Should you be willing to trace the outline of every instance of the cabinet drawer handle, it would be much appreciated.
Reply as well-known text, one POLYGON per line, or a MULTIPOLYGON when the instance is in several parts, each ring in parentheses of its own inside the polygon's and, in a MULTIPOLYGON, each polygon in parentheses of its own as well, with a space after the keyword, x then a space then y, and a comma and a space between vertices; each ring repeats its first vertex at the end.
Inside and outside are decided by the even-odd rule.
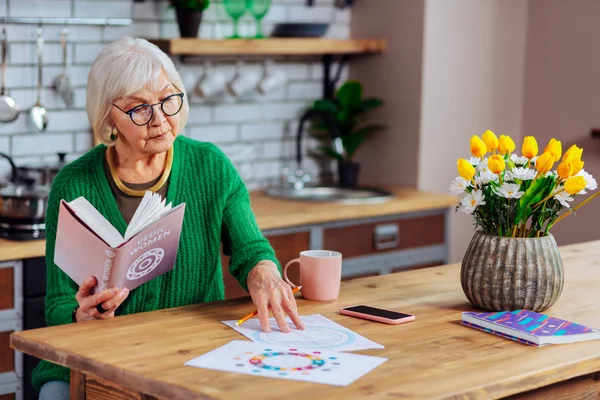
POLYGON ((384 224, 382 225, 377 225, 374 230, 373 243, 375 249, 380 250, 389 249, 397 247, 399 243, 399 226, 396 224, 384 224))

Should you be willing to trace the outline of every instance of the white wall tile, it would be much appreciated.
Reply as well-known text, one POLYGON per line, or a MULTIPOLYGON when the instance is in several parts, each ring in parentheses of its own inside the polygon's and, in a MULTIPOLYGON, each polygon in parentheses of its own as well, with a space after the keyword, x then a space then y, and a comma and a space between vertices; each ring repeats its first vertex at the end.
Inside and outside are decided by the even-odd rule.
POLYGON ((285 140, 278 140, 280 141, 267 142, 263 143, 263 148, 262 152, 265 158, 271 159, 272 158, 279 158, 284 159, 291 160, 295 159, 296 150, 296 146, 295 141, 285 140))
POLYGON ((244 182, 251 181, 254 177, 254 167, 252 163, 242 163, 236 167, 240 176, 244 182))
POLYGON ((283 68, 284 71, 288 80, 305 80, 309 78, 309 65, 306 63, 301 63, 297 62, 291 63, 284 63, 278 62, 276 66, 283 68))
POLYGON ((74 91, 74 102, 73 107, 76 108, 85 108, 86 106, 86 89, 84 88, 76 88, 74 91))
POLYGON ((204 124, 212 122, 212 108, 210 107, 204 106, 190 105, 190 108, 188 120, 188 125, 200 123, 204 123, 204 124))
POLYGON ((333 13, 334 17, 333 20, 336 22, 340 22, 344 23, 349 24, 351 20, 351 8, 346 8, 339 10, 341 9, 336 8, 333 13))
MULTIPOLYGON (((103 26, 68 26, 68 31, 67 40, 69 43, 78 42, 98 42, 102 35, 103 26)), ((43 34, 47 41, 60 41, 60 36, 61 30, 65 27, 58 25, 49 25, 44 27, 43 34)), ((35 27, 31 27, 32 29, 31 40, 35 39, 35 27)))
POLYGON ((23 87, 31 87, 35 85, 37 81, 37 77, 36 70, 32 67, 22 67, 6 66, 6 88, 23 87))
POLYGON ((8 16, 8 7, 7 0, 0 0, 0 17, 4 17, 8 16))
MULTIPOLYGON (((29 65, 37 65, 38 60, 37 55, 37 46, 34 44, 24 44, 9 44, 8 57, 8 61, 10 65, 26 64, 29 65)), ((62 64, 62 49, 60 44, 50 43, 45 43, 43 49, 42 60, 44 66, 50 64, 62 64)), ((73 60, 73 45, 67 45, 68 60, 73 60)))
POLYGON ((344 25, 332 24, 327 31, 325 37, 329 38, 340 39, 345 39, 350 37, 350 26, 346 24, 344 25))
POLYGON ((75 44, 75 51, 74 62, 80 64, 87 63, 91 64, 99 53, 100 53, 105 46, 104 44, 89 44, 75 44))
POLYGON ((215 143, 226 143, 235 142, 237 139, 238 126, 234 124, 221 125, 213 124, 208 125, 199 125, 190 127, 190 137, 196 140, 215 143))
POLYGON ((0 124, 0 135, 5 134, 19 134, 28 132, 29 127, 28 123, 29 117, 29 113, 25 111, 25 112, 21 111, 17 119, 10 123, 4 123, 0 124))
POLYGON ((277 120, 294 119, 298 119, 307 106, 309 102, 290 102, 288 103, 274 104, 264 105, 263 108, 264 119, 269 120, 277 120))
POLYGON ((87 17, 110 18, 131 18, 132 4, 131 2, 123 1, 113 1, 105 0, 101 1, 93 0, 95 1, 87 0, 77 0, 74 2, 75 6, 75 17, 87 17))
POLYGON ((68 152, 72 151, 72 134, 59 134, 39 133, 41 134, 22 135, 12 136, 12 151, 14 155, 33 155, 50 154, 65 151, 63 152, 68 152))
POLYGON ((288 98, 294 100, 314 100, 322 97, 323 91, 322 84, 319 82, 307 82, 303 83, 290 83, 288 87, 288 98))
POLYGON ((288 7, 284 5, 273 4, 270 8, 267 14, 262 21, 265 23, 271 23, 286 22, 288 19, 288 7))
POLYGON ((81 153, 85 152, 92 148, 93 144, 93 134, 90 132, 83 132, 75 134, 75 147, 74 151, 81 153))
POLYGON ((271 178, 280 178, 281 172, 283 166, 281 161, 268 161, 266 162, 259 162, 254 165, 255 175, 255 179, 260 180, 271 178))
POLYGON ((289 22, 330 22, 333 18, 333 11, 332 7, 322 6, 317 5, 312 7, 300 6, 289 6, 289 22))
POLYGON ((257 157, 258 153, 256 145, 248 144, 232 144, 230 145, 219 145, 220 148, 227 156, 232 162, 241 162, 253 160, 257 157))
POLYGON ((58 110, 48 114, 49 121, 48 124, 48 131, 56 132, 57 131, 66 131, 81 132, 90 130, 89 121, 85 110, 72 110, 58 111, 58 110))
MULTIPOLYGON (((10 140, 8 136, 0 136, 0 152, 2 152, 8 154, 10 151, 10 140)), ((3 158, 4 157, 0 158, 0 163, 4 163, 7 161, 3 158)))
POLYGON ((240 140, 245 141, 257 141, 267 139, 279 138, 283 136, 283 123, 260 123, 256 124, 249 123, 241 125, 240 140))
POLYGON ((45 0, 11 0, 9 4, 9 17, 71 17, 71 0, 55 0, 51 1, 45 0))
POLYGON ((262 119, 262 108, 256 104, 240 104, 238 105, 221 106, 219 105, 215 107, 215 122, 239 122, 256 121, 262 119))
POLYGON ((175 12, 173 8, 169 7, 168 1, 146 1, 142 2, 133 2, 133 14, 132 18, 136 20, 168 20, 172 21, 175 20, 175 12))
MULTIPOLYGON (((21 110, 27 110, 35 104, 37 99, 37 90, 33 89, 15 89, 10 92, 10 96, 14 99, 21 110)), ((67 108, 62 99, 58 97, 57 93, 53 89, 47 88, 43 88, 41 95, 41 104, 48 110, 58 110, 67 108)))

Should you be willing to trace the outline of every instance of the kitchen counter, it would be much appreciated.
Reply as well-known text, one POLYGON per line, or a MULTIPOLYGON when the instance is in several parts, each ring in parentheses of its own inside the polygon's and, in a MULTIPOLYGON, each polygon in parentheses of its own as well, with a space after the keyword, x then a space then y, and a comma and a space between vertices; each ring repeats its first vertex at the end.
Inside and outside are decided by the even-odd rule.
MULTIPOLYGON (((446 194, 425 192, 409 188, 393 188, 394 198, 388 202, 380 204, 344 205, 337 203, 295 201, 273 198, 268 196, 262 191, 251 192, 251 204, 260 228, 262 231, 326 223, 328 222, 366 218, 449 208, 457 204, 456 197, 446 194)), ((21 242, 0 239, 0 261, 15 260, 28 258, 41 257, 45 254, 45 240, 40 240, 21 242)))
MULTIPOLYGON (((244 338, 218 321, 238 319, 254 309, 249 298, 169 309, 81 323, 12 333, 10 338, 12 348, 73 368, 70 393, 78 394, 77 398, 101 394, 104 399, 121 398, 194 399, 359 399, 489 399, 517 395, 519 399, 570 398, 597 398, 599 386, 595 377, 600 370, 600 340, 536 348, 460 325, 461 312, 474 310, 463 294, 460 283, 460 263, 342 282, 339 299, 326 302, 297 299, 301 315, 320 314, 382 345, 385 349, 367 350, 360 353, 389 358, 386 362, 347 387, 340 387, 222 372, 184 366, 185 362, 232 341, 244 338), (416 314, 416 321, 401 325, 385 325, 340 315, 340 307, 362 303, 416 314)), ((600 288, 599 241, 561 247, 566 276, 563 294, 547 314, 600 328, 600 318, 595 299, 600 288)))

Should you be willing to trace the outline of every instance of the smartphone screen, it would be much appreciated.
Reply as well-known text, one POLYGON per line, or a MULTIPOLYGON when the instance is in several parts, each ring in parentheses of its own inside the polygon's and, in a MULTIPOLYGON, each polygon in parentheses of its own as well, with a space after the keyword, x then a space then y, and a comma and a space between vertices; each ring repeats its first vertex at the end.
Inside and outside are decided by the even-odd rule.
POLYGON ((344 309, 349 311, 372 315, 388 319, 394 320, 402 318, 411 317, 412 315, 377 308, 361 305, 357 306, 344 308, 344 309))

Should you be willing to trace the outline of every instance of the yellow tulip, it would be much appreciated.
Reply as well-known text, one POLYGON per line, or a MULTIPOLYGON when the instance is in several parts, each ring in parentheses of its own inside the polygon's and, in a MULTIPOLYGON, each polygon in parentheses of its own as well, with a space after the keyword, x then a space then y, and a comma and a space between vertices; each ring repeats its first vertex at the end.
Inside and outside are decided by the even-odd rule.
POLYGON ((554 155, 549 151, 545 151, 544 153, 537 158, 535 165, 536 169, 541 173, 545 173, 551 170, 554 164, 554 155))
POLYGON ((459 175, 463 178, 467 180, 472 180, 476 172, 475 168, 473 166, 468 160, 464 159, 459 159, 457 163, 457 167, 459 175))
POLYGON ((565 191, 571 195, 574 195, 580 192, 584 189, 587 184, 583 176, 573 176, 565 181, 564 183, 564 187, 565 191))
POLYGON ((522 152, 523 156, 529 159, 531 159, 537 156, 538 152, 538 147, 536 139, 532 136, 526 136, 523 143, 522 148, 522 152))
POLYGON ((571 161, 563 161, 558 165, 557 170, 557 172, 560 178, 565 179, 566 179, 570 178, 573 174, 573 166, 571 161))
POLYGON ((505 135, 501 135, 499 138, 498 150, 500 154, 504 155, 507 153, 512 153, 516 147, 514 142, 509 136, 505 135))
POLYGON ((576 159, 581 160, 583 149, 574 144, 564 153, 563 157, 563 161, 572 161, 576 159))
POLYGON ((552 138, 544 150, 544 152, 549 151, 554 157, 554 161, 558 161, 561 157, 562 153, 562 145, 560 141, 555 139, 556 138, 552 138))
POLYGON ((575 159, 571 161, 571 162, 573 166, 573 175, 577 174, 582 168, 583 170, 584 163, 585 162, 580 159, 575 159))
POLYGON ((471 152, 475 158, 476 157, 480 158, 482 157, 486 154, 487 150, 487 146, 486 145, 477 135, 473 135, 470 140, 471 152))
POLYGON ((493 155, 488 158, 488 167, 490 171, 496 174, 498 174, 505 170, 505 162, 502 156, 500 155, 493 155))
POLYGON ((499 143, 498 139, 494 133, 490 130, 486 130, 482 135, 482 139, 485 144, 487 148, 487 151, 491 152, 495 151, 498 147, 499 143))

